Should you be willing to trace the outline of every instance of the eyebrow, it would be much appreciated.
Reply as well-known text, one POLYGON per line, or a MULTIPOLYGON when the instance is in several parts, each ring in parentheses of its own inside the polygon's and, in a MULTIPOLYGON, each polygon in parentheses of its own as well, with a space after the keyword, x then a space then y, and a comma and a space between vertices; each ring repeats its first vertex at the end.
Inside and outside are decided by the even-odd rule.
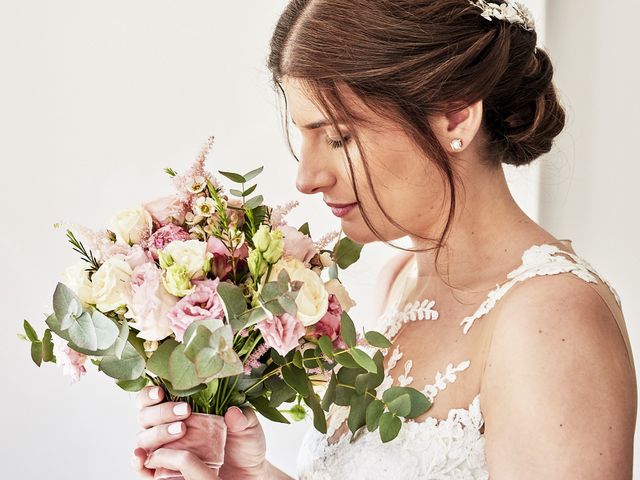
MULTIPOLYGON (((308 124, 300 128, 311 130, 312 130, 331 125, 331 124, 332 123, 325 119, 319 121, 308 124)), ((296 126, 297 126, 296 122, 295 122, 292 117, 292 123, 296 126)))

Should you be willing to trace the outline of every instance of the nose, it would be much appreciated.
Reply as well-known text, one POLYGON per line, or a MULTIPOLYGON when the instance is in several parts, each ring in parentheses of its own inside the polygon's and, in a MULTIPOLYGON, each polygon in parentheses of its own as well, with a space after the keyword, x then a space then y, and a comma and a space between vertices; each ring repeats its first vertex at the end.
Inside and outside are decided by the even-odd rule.
POLYGON ((296 180, 296 187, 301 193, 308 194, 315 194, 325 191, 333 186, 336 182, 336 177, 329 169, 318 166, 314 166, 312 161, 303 159, 301 159, 298 168, 296 180))

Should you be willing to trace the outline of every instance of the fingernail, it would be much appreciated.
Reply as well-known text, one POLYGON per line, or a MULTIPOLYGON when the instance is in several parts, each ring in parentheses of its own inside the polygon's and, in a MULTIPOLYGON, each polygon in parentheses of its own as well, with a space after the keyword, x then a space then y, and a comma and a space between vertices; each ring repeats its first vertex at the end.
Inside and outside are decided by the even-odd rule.
POLYGON ((149 391, 149 397, 154 400, 157 400, 159 397, 159 393, 160 387, 155 387, 149 391))
POLYGON ((173 409, 174 414, 179 416, 186 415, 188 410, 188 405, 185 403, 180 403, 176 405, 175 405, 173 409))
POLYGON ((169 425, 168 430, 169 433, 172 434, 177 434, 181 433, 182 429, 182 424, 181 422, 177 422, 169 425))

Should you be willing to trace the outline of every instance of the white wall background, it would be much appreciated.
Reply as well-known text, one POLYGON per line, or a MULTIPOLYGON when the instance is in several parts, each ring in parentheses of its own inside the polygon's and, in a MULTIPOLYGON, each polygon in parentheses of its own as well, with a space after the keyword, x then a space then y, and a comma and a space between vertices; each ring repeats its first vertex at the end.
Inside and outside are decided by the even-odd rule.
MULTIPOLYGON (((90 364, 88 374, 72 387, 52 363, 38 369, 29 359, 28 346, 14 336, 26 317, 42 332, 45 312, 51 311, 50 296, 62 270, 76 258, 62 231, 54 229, 52 223, 63 220, 99 228, 113 212, 169 192, 171 186, 162 168, 169 166, 182 171, 192 162, 208 135, 217 136, 209 161, 210 168, 244 171, 265 164, 261 185, 269 204, 297 198, 302 205, 291 217, 296 224, 305 222, 304 212, 313 212, 312 230, 315 236, 340 226, 318 198, 302 197, 294 188, 296 164, 286 149, 275 98, 265 66, 268 40, 285 0, 232 2, 143 0, 133 2, 0 0, 0 57, 3 69, 0 78, 0 202, 4 206, 0 240, 6 273, 0 279, 0 293, 7 328, 0 340, 0 361, 3 385, 0 407, 5 414, 0 446, 3 478, 95 479, 134 478, 129 462, 137 430, 134 395, 122 391, 90 364)), ((526 211, 561 238, 573 238, 576 246, 620 291, 636 350, 640 333, 634 323, 640 306, 632 288, 637 285, 632 275, 640 266, 633 250, 639 239, 634 189, 638 156, 631 153, 632 127, 639 107, 631 84, 639 69, 623 62, 635 54, 618 22, 631 22, 632 15, 619 15, 572 0, 548 6, 549 43, 558 71, 558 80, 571 117, 567 132, 552 154, 532 167, 506 171, 515 195, 526 211), (599 15, 612 17, 596 24, 599 15), (557 175, 569 163, 569 172, 557 175)), ((367 302, 377 264, 393 252, 379 244, 366 247, 363 260, 348 271, 347 280, 358 303, 353 315, 364 322, 369 314, 367 302)), ((308 424, 281 426, 265 421, 271 461, 293 475, 299 441, 308 424)), ((530 1, 543 39, 546 27, 544 1, 530 1)))

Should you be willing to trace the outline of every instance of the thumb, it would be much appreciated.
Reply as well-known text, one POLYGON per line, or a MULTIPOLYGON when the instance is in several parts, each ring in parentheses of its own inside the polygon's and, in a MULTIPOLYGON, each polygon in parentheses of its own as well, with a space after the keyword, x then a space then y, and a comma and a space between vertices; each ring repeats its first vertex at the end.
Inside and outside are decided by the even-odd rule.
POLYGON ((252 427, 258 424, 258 420, 253 409, 249 407, 243 410, 242 410, 236 406, 232 406, 226 413, 224 417, 227 428, 231 433, 239 432, 252 427))

